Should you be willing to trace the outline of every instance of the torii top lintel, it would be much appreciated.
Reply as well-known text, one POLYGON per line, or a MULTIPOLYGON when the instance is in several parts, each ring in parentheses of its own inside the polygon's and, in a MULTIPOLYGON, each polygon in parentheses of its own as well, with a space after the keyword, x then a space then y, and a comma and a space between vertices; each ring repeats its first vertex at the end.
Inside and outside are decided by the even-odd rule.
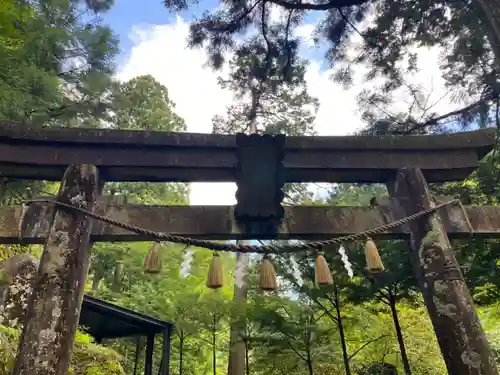
MULTIPOLYGON (((93 164, 99 167, 102 177, 107 181, 149 181, 218 182, 235 181, 237 176, 238 156, 237 136, 226 135, 98 129, 28 127, 10 122, 0 122, 0 172, 4 177, 43 180, 60 180, 68 164, 93 164)), ((285 182, 386 182, 394 171, 405 167, 422 169, 428 182, 439 182, 465 179, 477 166, 478 161, 495 146, 495 129, 483 129, 474 131, 442 135, 414 136, 347 136, 325 137, 291 136, 285 138, 283 152, 284 177, 285 182)))

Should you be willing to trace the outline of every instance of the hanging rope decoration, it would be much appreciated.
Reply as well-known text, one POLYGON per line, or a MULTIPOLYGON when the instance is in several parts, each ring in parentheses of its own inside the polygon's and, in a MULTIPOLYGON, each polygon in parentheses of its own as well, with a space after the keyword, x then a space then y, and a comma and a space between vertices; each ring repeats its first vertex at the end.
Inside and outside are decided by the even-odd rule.
POLYGON ((223 285, 223 276, 222 263, 221 258, 218 252, 214 252, 209 268, 207 282, 207 287, 211 289, 220 289, 223 285))
POLYGON ((260 270, 260 288, 265 291, 273 291, 277 290, 277 279, 275 270, 273 265, 268 255, 264 255, 262 259, 260 270))
POLYGON ((163 260, 161 248, 161 244, 155 241, 150 248, 144 260, 144 269, 146 273, 156 274, 161 272, 163 264, 163 260))
POLYGON ((315 263, 315 282, 316 286, 333 285, 333 278, 323 252, 318 252, 315 263))
MULTIPOLYGON (((260 285, 263 290, 276 290, 277 286, 276 275, 274 268, 269 258, 269 254, 276 253, 291 253, 309 250, 320 250, 317 255, 315 263, 315 282, 317 286, 333 284, 333 278, 321 248, 328 246, 366 238, 365 249, 366 266, 369 271, 374 273, 383 271, 384 267, 377 248, 370 236, 384 232, 433 213, 448 205, 457 204, 463 208, 461 202, 457 199, 437 205, 396 221, 362 232, 341 237, 333 238, 328 240, 285 245, 266 244, 257 246, 244 244, 220 243, 183 237, 174 235, 155 232, 129 224, 120 222, 105 216, 99 215, 78 207, 51 199, 36 199, 23 202, 29 205, 33 203, 47 203, 82 213, 92 218, 129 231, 154 238, 156 242, 151 246, 144 262, 145 271, 151 273, 161 273, 162 265, 161 246, 158 241, 163 241, 205 248, 214 251, 208 274, 207 287, 217 289, 223 287, 223 277, 222 262, 218 251, 256 253, 264 254, 261 265, 260 285)), ((297 279, 298 265, 292 255, 291 261, 294 274, 297 279)), ((243 282, 243 275, 236 276, 237 282, 243 282)), ((344 252, 340 254, 344 262, 344 255, 348 262, 347 256, 344 252)), ((22 228, 22 220, 19 227, 22 228)))
POLYGON ((365 245, 365 251, 366 265, 369 272, 374 273, 378 273, 384 271, 384 266, 382 262, 376 245, 373 240, 368 236, 365 245))

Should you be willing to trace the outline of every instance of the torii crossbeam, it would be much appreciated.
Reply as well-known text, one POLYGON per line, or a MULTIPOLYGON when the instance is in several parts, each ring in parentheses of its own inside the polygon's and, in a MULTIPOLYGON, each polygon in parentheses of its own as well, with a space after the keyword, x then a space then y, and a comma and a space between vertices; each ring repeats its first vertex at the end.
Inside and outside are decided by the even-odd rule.
MULTIPOLYGON (((31 128, 4 123, 0 128, 0 172, 4 177, 43 180, 63 180, 62 188, 57 198, 60 202, 103 213, 121 221, 159 231, 210 239, 245 238, 286 238, 321 239, 355 233, 432 208, 436 204, 426 183, 461 180, 467 177, 495 144, 495 131, 491 129, 447 135, 366 137, 296 137, 248 135, 225 136, 221 135, 108 130, 31 128), (96 184, 102 185, 106 181, 208 182, 235 181, 238 186, 236 207, 165 207, 104 204, 96 208, 96 184), (390 194, 390 204, 378 207, 282 207, 282 188, 285 182, 345 182, 386 183, 390 194)), ((449 206, 438 212, 381 235, 409 239, 411 260, 449 373, 455 375, 498 375, 492 354, 447 236, 481 235, 498 236, 499 211, 496 207, 449 206)), ((23 227, 19 229, 20 207, 12 207, 0 209, 0 242, 19 242, 19 233, 27 243, 46 243, 34 292, 40 309, 42 298, 52 298, 73 309, 84 290, 71 285, 81 285, 88 266, 88 240, 112 241, 148 240, 143 237, 105 225, 93 223, 84 215, 61 208, 33 205, 26 214, 23 227), (59 290, 47 287, 50 282, 43 270, 50 270, 66 288, 59 290)), ((67 314, 58 324, 66 327, 46 350, 67 350, 73 331, 66 326, 74 323, 67 314)), ((37 330, 54 317, 48 305, 47 310, 29 315, 35 324, 27 324, 26 336, 36 341, 37 330)), ((26 358, 18 355, 14 375, 27 375, 30 364, 26 358)), ((21 347, 31 355, 30 349, 40 343, 22 341, 21 347)), ((58 373, 64 373, 66 363, 62 360, 54 364, 58 373)), ((49 371, 37 368, 38 375, 50 375, 49 371)))

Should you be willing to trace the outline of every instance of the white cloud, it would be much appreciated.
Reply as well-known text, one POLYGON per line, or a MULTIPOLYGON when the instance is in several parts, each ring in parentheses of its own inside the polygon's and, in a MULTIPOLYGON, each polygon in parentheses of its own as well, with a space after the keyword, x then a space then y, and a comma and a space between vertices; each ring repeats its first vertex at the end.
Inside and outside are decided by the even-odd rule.
MULTIPOLYGON (((130 57, 119 73, 119 78, 126 80, 142 74, 150 74, 169 89, 171 99, 175 102, 178 114, 184 118, 190 132, 210 133, 212 129, 212 117, 216 114, 224 113, 225 107, 231 103, 232 95, 217 85, 217 76, 222 74, 205 67, 206 57, 202 50, 194 50, 187 48, 186 43, 188 32, 188 24, 178 17, 174 24, 135 27, 132 31, 131 38, 134 44, 130 57)), ((311 94, 320 100, 320 109, 316 119, 316 128, 320 135, 343 135, 351 133, 363 125, 357 111, 356 96, 362 86, 366 85, 361 80, 362 73, 357 75, 357 86, 348 91, 330 79, 332 71, 320 71, 320 61, 313 61, 308 68, 306 76, 311 94)), ((220 184, 196 183, 191 185, 190 204, 235 204, 235 184, 220 184)), ((432 82, 435 90, 442 92, 442 85, 435 52, 424 53, 420 61, 423 73, 415 79, 427 86, 432 82)), ((306 39, 313 29, 312 25, 304 25, 296 33, 306 39)), ((445 100, 440 106, 448 108, 450 104, 445 100)), ((402 95, 401 103, 406 99, 402 95)))
MULTIPOLYGON (((202 50, 194 50, 186 48, 186 40, 188 33, 188 25, 181 18, 177 18, 177 23, 170 25, 139 27, 134 29, 131 36, 134 46, 126 63, 118 75, 120 79, 127 80, 139 75, 149 74, 168 88, 170 97, 176 105, 176 112, 185 120, 190 132, 207 133, 212 132, 212 117, 216 114, 224 112, 226 106, 231 103, 232 95, 218 86, 216 77, 221 73, 215 73, 210 68, 205 67, 206 57, 202 50)), ((228 183, 193 183, 190 189, 190 203, 194 205, 203 204, 235 204, 235 185, 228 183)))

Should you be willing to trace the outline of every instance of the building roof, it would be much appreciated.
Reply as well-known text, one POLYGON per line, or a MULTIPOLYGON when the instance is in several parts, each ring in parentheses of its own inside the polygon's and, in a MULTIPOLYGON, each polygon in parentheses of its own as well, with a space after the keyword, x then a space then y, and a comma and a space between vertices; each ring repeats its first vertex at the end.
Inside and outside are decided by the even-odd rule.
POLYGON ((98 340, 106 338, 117 338, 133 336, 146 336, 161 333, 174 328, 172 323, 155 318, 132 311, 87 295, 84 295, 79 324, 89 334, 98 340))

